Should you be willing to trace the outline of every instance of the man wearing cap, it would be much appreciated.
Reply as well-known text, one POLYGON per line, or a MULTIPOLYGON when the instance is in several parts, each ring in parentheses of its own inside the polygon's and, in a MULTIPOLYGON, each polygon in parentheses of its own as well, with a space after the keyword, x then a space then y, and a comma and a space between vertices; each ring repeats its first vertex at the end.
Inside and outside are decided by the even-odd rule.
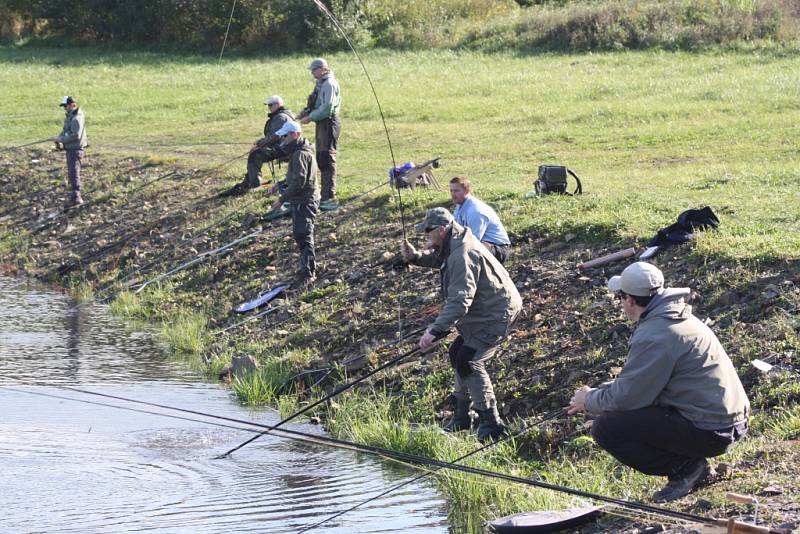
POLYGON ((638 262, 627 267, 620 276, 611 277, 607 285, 621 301, 625 316, 638 323, 629 343, 629 353, 623 369, 614 381, 597 388, 584 386, 576 391, 570 402, 568 413, 586 412, 597 416, 592 426, 592 435, 598 444, 621 462, 643 473, 668 477, 667 485, 653 496, 655 502, 667 502, 685 496, 708 476, 710 468, 707 458, 723 454, 746 433, 749 402, 733 364, 713 332, 690 312, 689 289, 665 289, 662 272, 650 263, 638 262))
POLYGON ((315 89, 308 98, 306 107, 300 114, 298 118, 301 124, 307 124, 312 121, 316 123, 315 135, 316 157, 322 179, 322 186, 321 199, 323 209, 335 209, 336 181, 336 164, 337 142, 339 137, 341 126, 339 115, 341 100, 340 86, 326 60, 318 57, 312 61, 308 67, 316 81, 315 89))
POLYGON ((81 167, 84 151, 88 144, 85 128, 85 119, 84 114, 72 96, 64 96, 59 106, 65 108, 65 117, 62 132, 53 139, 57 147, 61 147, 65 150, 69 184, 71 189, 70 197, 64 206, 68 208, 84 203, 81 194, 81 167))
POLYGON ((275 160, 284 161, 286 156, 281 148, 281 139, 275 134, 287 121, 295 119, 292 112, 284 107, 284 101, 280 95, 272 95, 264 103, 268 108, 268 116, 263 130, 264 136, 255 142, 248 156, 246 176, 243 181, 225 192, 220 196, 230 196, 244 194, 247 190, 261 187, 261 170, 264 164, 275 160))
POLYGON ((294 281, 295 287, 308 287, 315 281, 315 261, 314 224, 319 205, 319 193, 316 181, 316 165, 313 145, 301 136, 301 126, 295 121, 289 120, 274 134, 282 139, 282 149, 289 159, 286 178, 272 187, 270 193, 279 195, 272 205, 273 209, 279 209, 285 202, 291 205, 293 236, 300 250, 300 267, 294 281))
POLYGON ((463 176, 456 176, 450 180, 450 189, 451 199, 457 206, 453 215, 454 219, 463 226, 470 228, 474 236, 485 246, 489 249, 492 255, 503 265, 508 257, 510 246, 510 239, 497 213, 489 206, 474 196, 471 191, 471 182, 463 176))
POLYGON ((401 244, 401 255, 411 264, 440 269, 441 289, 444 302, 438 317, 419 340, 419 347, 426 352, 455 326, 459 334, 449 347, 449 359, 455 373, 455 392, 456 406, 453 418, 443 428, 448 432, 470 429, 470 402, 479 416, 477 435, 481 441, 499 438, 506 429, 498 413, 493 387, 485 365, 509 330, 521 309, 522 300, 507 271, 473 235, 471 231, 454 221, 449 211, 444 208, 434 208, 427 211, 425 219, 415 228, 426 233, 426 250, 419 252, 405 239, 401 244))

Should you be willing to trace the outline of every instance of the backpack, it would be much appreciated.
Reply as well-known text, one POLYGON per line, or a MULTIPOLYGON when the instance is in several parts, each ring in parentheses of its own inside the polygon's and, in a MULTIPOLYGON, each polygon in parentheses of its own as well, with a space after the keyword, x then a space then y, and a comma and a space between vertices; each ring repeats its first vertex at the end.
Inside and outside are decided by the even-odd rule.
POLYGON ((582 185, 578 176, 571 170, 564 166, 546 165, 540 165, 538 171, 538 178, 534 184, 536 196, 542 196, 555 193, 556 194, 577 195, 582 194, 582 185), (570 193, 567 189, 567 174, 569 174, 574 178, 577 184, 575 190, 570 193))

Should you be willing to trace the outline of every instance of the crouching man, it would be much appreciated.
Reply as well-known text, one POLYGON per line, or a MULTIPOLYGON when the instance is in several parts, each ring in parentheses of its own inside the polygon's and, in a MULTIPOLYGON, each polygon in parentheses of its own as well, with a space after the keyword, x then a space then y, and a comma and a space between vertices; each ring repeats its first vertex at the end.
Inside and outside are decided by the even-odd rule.
POLYGON ((495 352, 521 310, 522 300, 507 271, 468 229, 456 223, 446 208, 434 208, 427 211, 425 219, 415 228, 427 235, 426 250, 418 253, 408 241, 401 242, 401 254, 411 264, 440 269, 441 289, 444 303, 436 320, 419 340, 419 346, 424 351, 430 350, 437 339, 456 327, 460 334, 449 347, 449 359, 455 373, 455 388, 456 408, 454 417, 443 429, 449 432, 469 429, 471 425, 470 403, 479 414, 478 438, 482 441, 499 438, 506 430, 498 412, 492 384, 484 365, 495 352))
POLYGON ((690 289, 665 289, 662 272, 650 263, 636 262, 609 280, 608 286, 621 302, 625 315, 638 324, 630 340, 628 357, 622 371, 614 381, 599 388, 581 387, 572 397, 568 413, 587 412, 598 416, 592 427, 592 435, 600 446, 621 462, 645 474, 666 476, 669 483, 652 497, 655 502, 667 502, 683 497, 704 481, 711 470, 707 458, 723 454, 745 435, 750 408, 746 394, 731 361, 713 332, 691 313, 691 306, 687 304, 690 289))

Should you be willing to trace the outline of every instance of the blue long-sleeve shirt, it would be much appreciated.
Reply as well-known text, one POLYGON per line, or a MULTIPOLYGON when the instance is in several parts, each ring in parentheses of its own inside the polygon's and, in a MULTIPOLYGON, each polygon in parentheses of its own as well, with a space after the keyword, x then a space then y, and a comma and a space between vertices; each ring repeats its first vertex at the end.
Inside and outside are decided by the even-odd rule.
POLYGON ((510 245, 510 240, 506 231, 496 212, 489 206, 485 203, 471 195, 469 195, 462 204, 457 207, 454 213, 454 219, 460 224, 469 228, 473 234, 479 241, 486 242, 496 245, 510 245))

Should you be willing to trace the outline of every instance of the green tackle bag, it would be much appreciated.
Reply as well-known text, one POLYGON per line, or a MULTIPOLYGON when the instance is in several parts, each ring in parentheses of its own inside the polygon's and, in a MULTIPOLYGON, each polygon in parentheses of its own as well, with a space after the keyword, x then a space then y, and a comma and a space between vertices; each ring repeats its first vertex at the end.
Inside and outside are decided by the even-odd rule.
POLYGON ((549 194, 556 194, 577 195, 582 194, 582 185, 578 176, 571 170, 564 166, 546 165, 540 165, 538 171, 538 178, 535 183, 535 190, 536 196, 543 196, 549 194), (567 174, 572 176, 575 180, 577 185, 573 192, 568 192, 567 174))

